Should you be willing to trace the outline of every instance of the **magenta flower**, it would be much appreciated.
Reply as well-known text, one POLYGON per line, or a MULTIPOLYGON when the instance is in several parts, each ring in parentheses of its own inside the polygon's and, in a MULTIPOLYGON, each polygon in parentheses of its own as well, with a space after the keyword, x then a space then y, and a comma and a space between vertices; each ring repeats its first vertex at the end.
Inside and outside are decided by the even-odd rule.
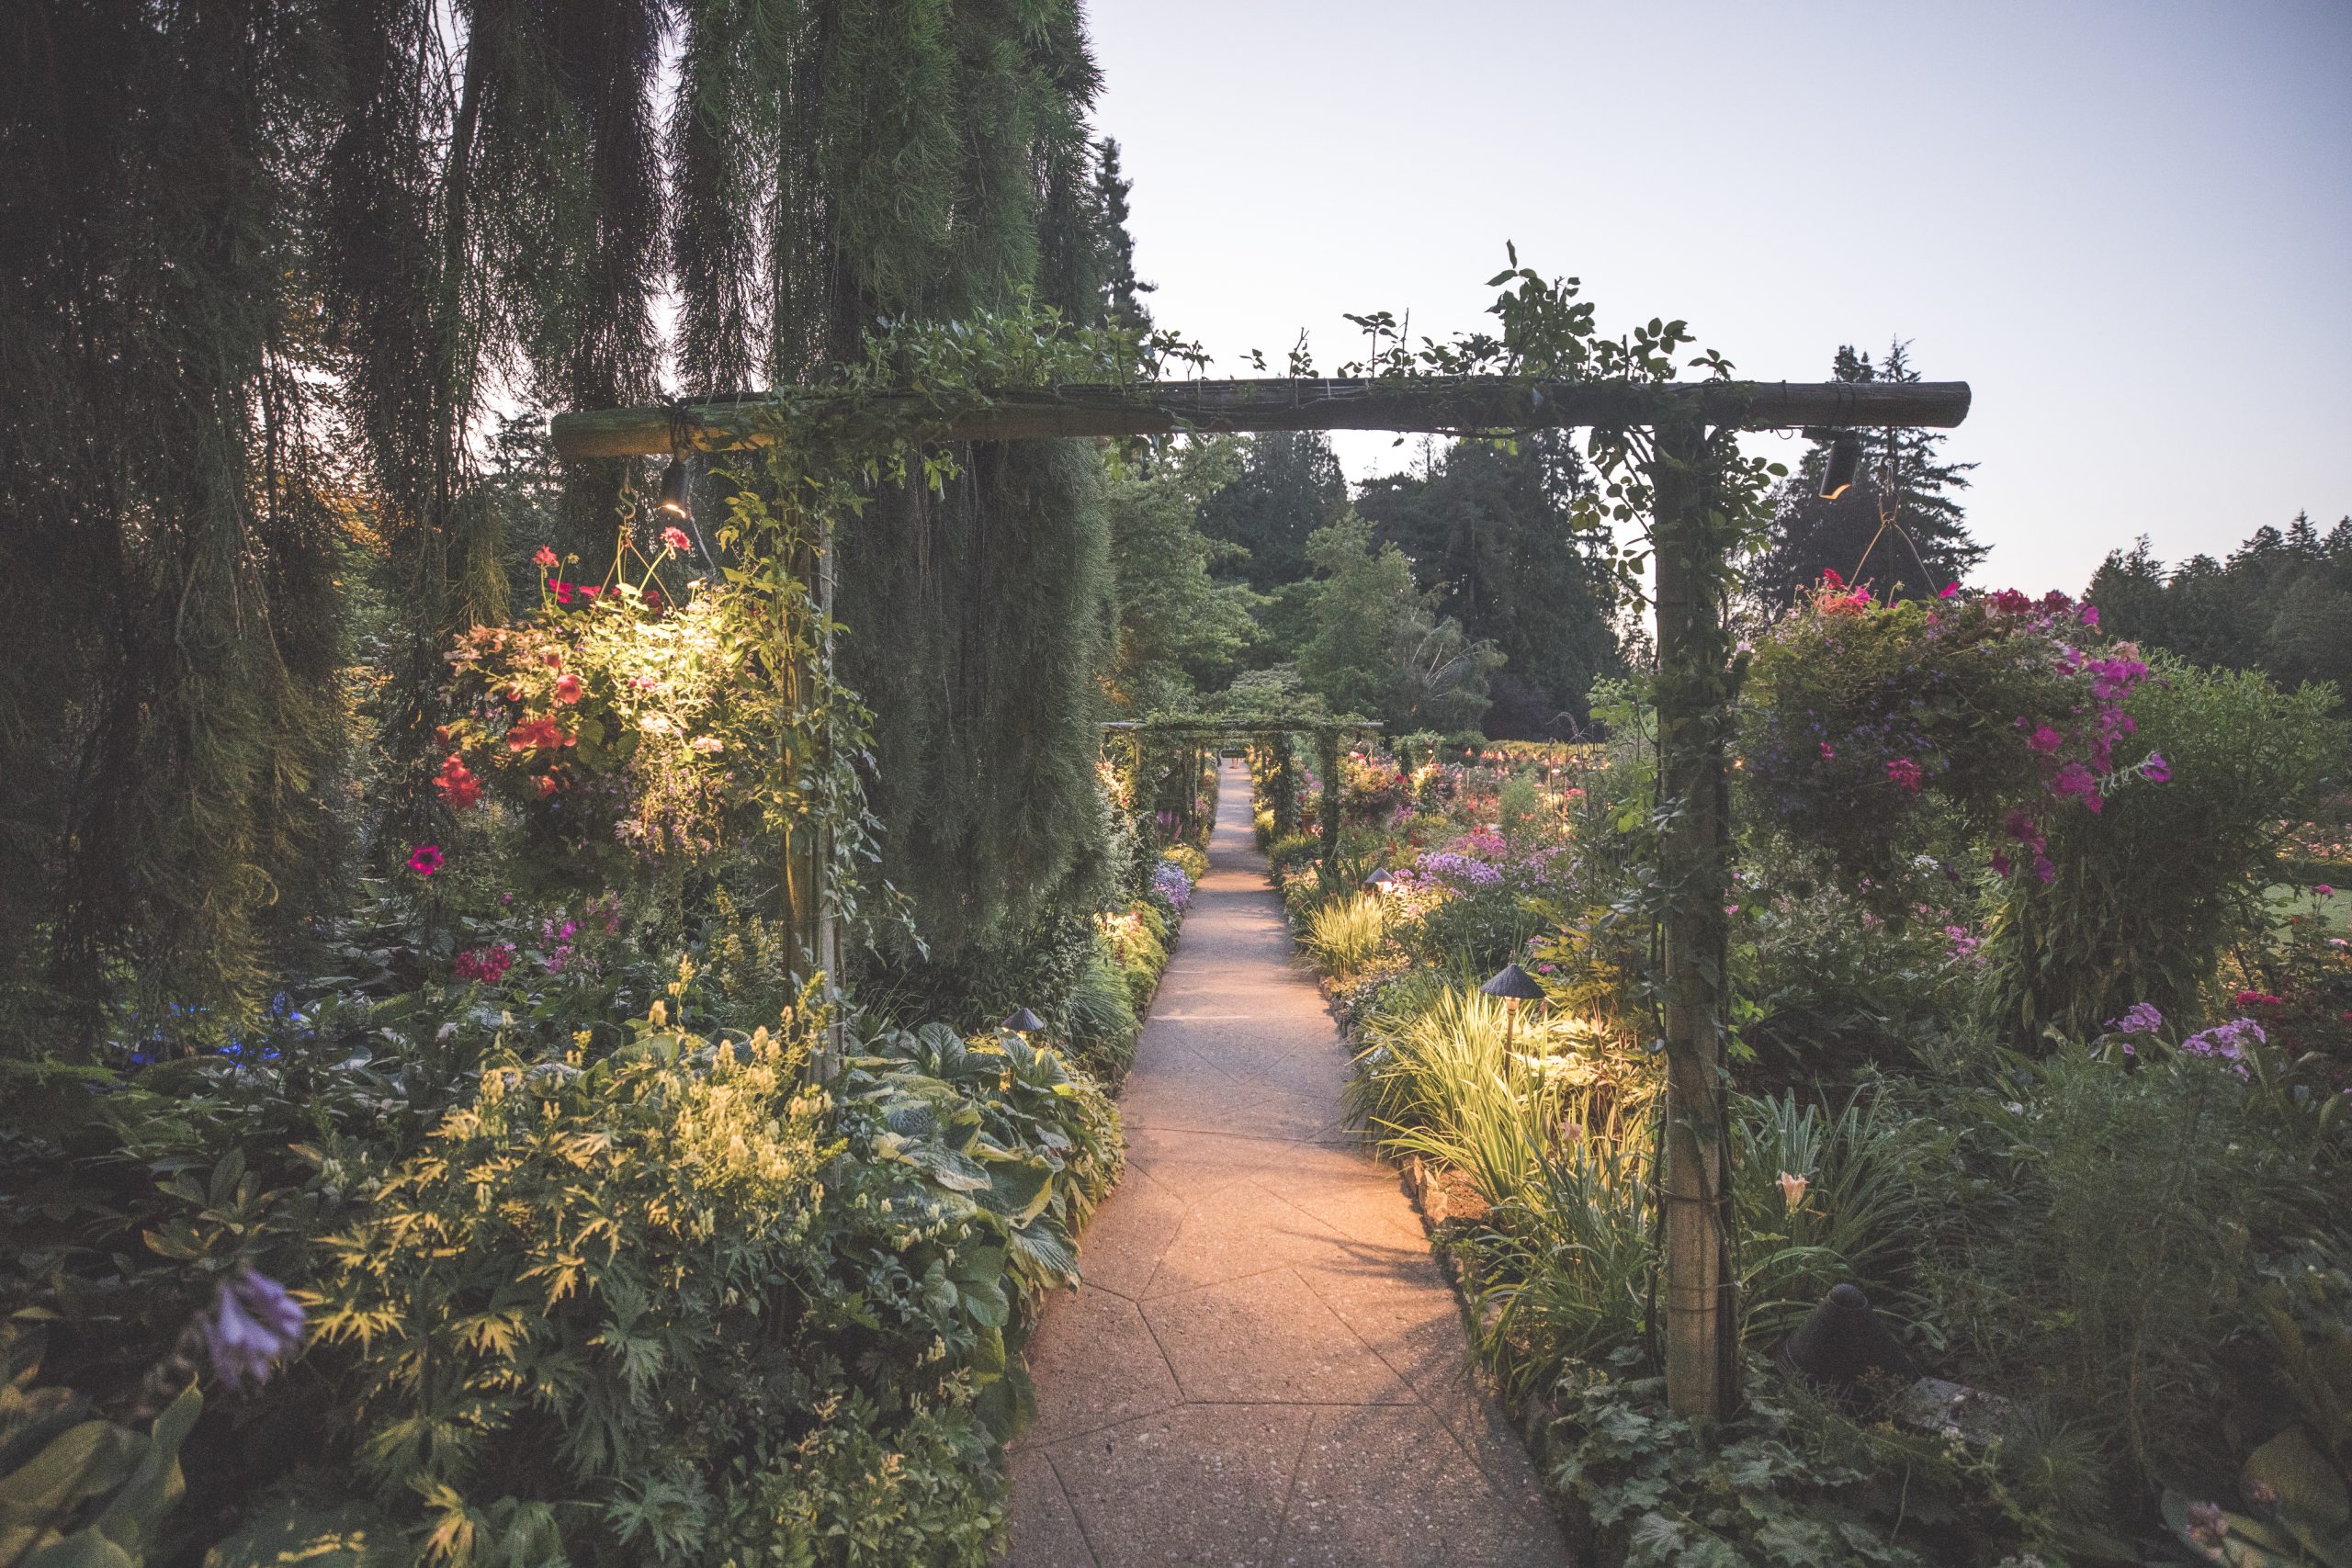
POLYGON ((2029 739, 2029 745, 2035 751, 2045 754, 2055 753, 2064 743, 2064 736, 2051 726, 2043 725, 2037 728, 2029 739))
POLYGON ((226 1386, 235 1389, 265 1382, 277 1363, 300 1348, 305 1324, 305 1312, 279 1284, 247 1267, 220 1284, 212 1314, 202 1321, 202 1329, 212 1368, 226 1386))
POLYGON ((2160 753, 2152 752, 2140 767, 2141 775, 2149 782, 2160 784, 2166 782, 2172 777, 2168 763, 2160 753))
POLYGON ((1890 782, 1908 792, 1916 793, 1922 787, 1923 772, 1917 761, 1905 756, 1889 759, 1884 764, 1885 773, 1890 782))
POLYGON ((437 845, 424 844, 413 847, 406 863, 409 870, 423 877, 429 877, 436 874, 446 863, 444 854, 437 845))

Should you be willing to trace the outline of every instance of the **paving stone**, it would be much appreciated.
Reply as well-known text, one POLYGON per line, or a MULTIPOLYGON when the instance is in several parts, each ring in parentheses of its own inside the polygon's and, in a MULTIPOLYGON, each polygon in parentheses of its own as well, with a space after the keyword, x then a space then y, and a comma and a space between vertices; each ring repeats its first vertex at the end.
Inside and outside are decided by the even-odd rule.
POLYGON ((1175 1406, 1183 1393, 1136 1304, 1123 1297, 1082 1284, 1075 1299, 1057 1300, 1045 1315, 1028 1347, 1028 1362, 1037 1392, 1038 1418, 1023 1437, 1024 1446, 1044 1446, 1059 1438, 1175 1406))
POLYGON ((1080 1238, 1080 1265, 1083 1282, 1129 1299, 1141 1295, 1183 1220, 1188 1205, 1177 1191, 1143 1172, 1132 1170, 1117 1190, 1115 1200, 1101 1206, 1091 1217, 1080 1238))
POLYGON ((1346 1237, 1268 1190, 1258 1178, 1250 1178, 1222 1185, 1188 1206, 1180 1228, 1161 1253, 1159 1267, 1138 1298, 1150 1300, 1261 1273, 1283 1265, 1325 1262, 1346 1245, 1346 1237))
POLYGON ((1012 1483, 1009 1539, 1004 1551, 996 1560, 1005 1568, 1098 1568, 1049 1460, 1040 1451, 1032 1450, 1013 1453, 1009 1465, 1012 1483))
POLYGON ((1290 1269, 1277 1269, 1172 1295, 1149 1297, 1139 1306, 1187 1402, 1388 1403, 1416 1401, 1412 1386, 1351 1331, 1290 1269))
POLYGON ((1263 1563, 1279 1532, 1296 1459, 1316 1413, 1303 1406, 1193 1404, 1079 1438, 1048 1450, 1078 1520, 1095 1551, 1098 1568, 1229 1568, 1263 1563))
POLYGON ((1495 1491, 1461 1452, 1432 1412, 1419 1404, 1317 1411, 1295 1478, 1281 1538, 1271 1561, 1283 1568, 1499 1568, 1566 1563, 1556 1532, 1495 1491))

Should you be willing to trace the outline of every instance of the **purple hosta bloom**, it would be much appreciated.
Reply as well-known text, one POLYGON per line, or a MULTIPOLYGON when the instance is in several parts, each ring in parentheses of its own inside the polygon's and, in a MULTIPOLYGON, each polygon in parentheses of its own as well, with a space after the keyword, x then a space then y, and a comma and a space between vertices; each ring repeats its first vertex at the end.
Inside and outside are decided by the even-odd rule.
POLYGON ((2241 1017, 2200 1032, 2183 1041, 2181 1048, 2185 1054, 2223 1061, 2242 1078, 2250 1077, 2249 1070, 2245 1062, 2245 1043, 2250 1039, 2255 1044, 2267 1043, 2267 1033, 2253 1019, 2241 1017))
POLYGON ((1155 869, 1152 881, 1155 892, 1175 910, 1182 911, 1187 908, 1193 886, 1192 880, 1179 864, 1163 861, 1155 869))
POLYGON ((235 1389, 265 1382, 278 1361, 300 1348, 305 1324, 305 1313, 280 1284, 245 1267, 220 1285, 213 1313, 202 1322, 203 1333, 213 1369, 226 1387, 235 1389))
POLYGON ((2142 1002, 2132 1007, 2120 1018, 2109 1021, 2108 1029, 2120 1033, 2153 1035, 2164 1026, 2163 1014, 2152 1004, 2142 1002))

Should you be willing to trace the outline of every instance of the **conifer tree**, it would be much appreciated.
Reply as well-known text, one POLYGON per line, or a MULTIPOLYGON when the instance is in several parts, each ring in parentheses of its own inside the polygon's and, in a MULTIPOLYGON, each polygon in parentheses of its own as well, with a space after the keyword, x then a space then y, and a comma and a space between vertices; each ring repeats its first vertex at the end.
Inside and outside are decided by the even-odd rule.
MULTIPOLYGON (((1007 8, 868 1, 781 10, 755 0, 684 0, 673 248, 680 261, 682 361, 711 386, 801 379, 859 352, 866 333, 882 319, 942 318, 1012 304, 1025 291, 1079 321, 1102 321, 1106 299, 1104 171, 1085 118, 1099 80, 1072 0, 1007 8)), ((945 496, 887 493, 837 540, 841 671, 875 711, 871 800, 884 826, 882 875, 913 897, 923 934, 943 951, 973 945, 1090 896, 1102 867, 1093 766, 1112 624, 1102 466, 1091 445, 1032 444, 957 453, 961 477, 945 496)))

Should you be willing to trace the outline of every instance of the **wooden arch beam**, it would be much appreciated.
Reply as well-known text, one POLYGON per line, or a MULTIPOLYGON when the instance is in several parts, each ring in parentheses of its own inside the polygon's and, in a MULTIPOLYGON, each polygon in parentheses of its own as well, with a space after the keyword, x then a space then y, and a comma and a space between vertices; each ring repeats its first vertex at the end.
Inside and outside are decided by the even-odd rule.
MULTIPOLYGON (((1176 433, 1363 429, 1427 433, 1495 432, 1575 426, 1650 426, 1684 420, 1747 429, 1894 426, 1947 428, 1963 422, 1972 393, 1966 382, 1823 383, 1739 381, 1663 383, 1537 381, 1520 378, 1430 378, 1405 379, 1276 378, 1069 386, 985 394, 974 407, 941 412, 939 439, 967 441, 1125 436, 1176 433)), ((567 459, 660 456, 673 451, 673 414, 662 406, 642 406, 558 414, 549 427, 555 450, 567 459)), ((687 447, 700 451, 735 450, 769 444, 775 437, 760 416, 765 399, 747 396, 687 405, 677 423, 687 447)), ((911 393, 867 397, 877 424, 918 419, 923 402, 911 393)))

